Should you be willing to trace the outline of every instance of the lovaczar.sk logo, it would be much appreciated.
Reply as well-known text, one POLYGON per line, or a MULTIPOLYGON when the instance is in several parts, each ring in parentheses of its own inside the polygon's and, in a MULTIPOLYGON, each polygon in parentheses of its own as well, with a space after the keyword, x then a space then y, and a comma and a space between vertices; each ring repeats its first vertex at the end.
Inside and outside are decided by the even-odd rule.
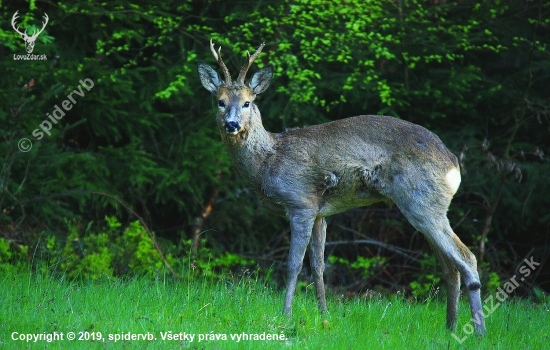
POLYGON ((23 39, 25 43, 26 55, 18 55, 14 54, 14 60, 46 60, 47 58, 45 54, 39 55, 32 54, 35 44, 37 37, 42 33, 46 26, 49 20, 49 16, 45 13, 43 17, 44 21, 41 29, 35 29, 32 34, 33 35, 28 35, 26 30, 22 33, 17 24, 18 15, 18 11, 16 11, 12 18, 11 24, 15 32, 19 34, 23 39))

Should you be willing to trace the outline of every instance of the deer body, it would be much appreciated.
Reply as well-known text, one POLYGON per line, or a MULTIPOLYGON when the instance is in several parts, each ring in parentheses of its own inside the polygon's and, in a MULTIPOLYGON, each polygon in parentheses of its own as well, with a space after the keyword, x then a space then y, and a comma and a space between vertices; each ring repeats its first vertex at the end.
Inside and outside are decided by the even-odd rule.
MULTIPOLYGON (((429 182, 443 180, 448 172, 458 168, 457 158, 445 148, 437 136, 419 126, 392 117, 376 116, 358 116, 329 123, 289 131, 279 134, 269 134, 274 146, 266 153, 261 165, 252 169, 258 168, 259 174, 252 176, 247 176, 262 193, 266 199, 287 209, 306 206, 316 210, 318 215, 324 217, 336 214, 355 207, 364 206, 380 201, 393 202, 393 197, 408 194, 412 197, 431 194, 421 192, 427 187, 432 186, 429 182), (401 188, 408 187, 408 191, 395 191, 396 186, 401 188), (402 135, 395 136, 395 129, 402 131, 402 135), (261 183, 254 183, 253 178, 259 179, 261 183)), ((450 200, 458 186, 449 183, 443 187, 446 191, 440 195, 450 200)), ((255 146, 245 148, 257 149, 255 146)), ((246 167, 240 168, 247 172, 246 167)))
POLYGON ((279 133, 270 133, 263 128, 259 109, 253 102, 256 95, 266 90, 273 73, 270 66, 257 72, 248 84, 244 84, 244 77, 253 60, 260 54, 263 44, 246 63, 234 84, 225 65, 211 43, 212 53, 224 71, 225 83, 221 80, 216 71, 204 63, 199 63, 199 73, 203 87, 217 95, 219 102, 217 121, 221 136, 236 167, 269 207, 286 214, 290 218, 291 242, 288 260, 288 282, 283 313, 290 314, 298 276, 308 245, 310 260, 319 306, 322 312, 327 311, 323 278, 326 229, 325 217, 350 209, 382 201, 396 204, 411 224, 427 238, 443 268, 447 283, 447 325, 451 328, 456 326, 461 273, 469 292, 470 308, 474 317, 476 332, 480 334, 486 332, 481 310, 480 285, 475 257, 453 232, 445 215, 460 182, 460 172, 457 160, 436 135, 422 127, 393 117, 363 115, 279 133))

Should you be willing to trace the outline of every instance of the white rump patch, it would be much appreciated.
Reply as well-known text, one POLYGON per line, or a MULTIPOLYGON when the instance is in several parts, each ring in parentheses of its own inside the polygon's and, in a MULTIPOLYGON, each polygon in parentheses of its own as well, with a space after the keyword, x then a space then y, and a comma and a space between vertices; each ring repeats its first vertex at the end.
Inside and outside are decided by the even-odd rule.
POLYGON ((461 181, 461 177, 460 172, 457 168, 452 168, 446 175, 446 179, 447 183, 453 194, 457 191, 461 181))

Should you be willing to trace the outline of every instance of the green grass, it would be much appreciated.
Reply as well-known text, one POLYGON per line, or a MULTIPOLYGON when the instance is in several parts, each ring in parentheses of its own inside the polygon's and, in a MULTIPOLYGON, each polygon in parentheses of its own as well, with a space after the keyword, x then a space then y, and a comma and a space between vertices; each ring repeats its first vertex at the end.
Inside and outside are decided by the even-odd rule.
MULTIPOLYGON (((53 278, 39 274, 9 272, 2 276, 0 288, 0 348, 13 349, 29 348, 36 349, 102 349, 106 348, 193 349, 444 349, 548 349, 550 345, 550 305, 536 305, 526 301, 513 301, 504 303, 487 319, 488 335, 480 340, 471 335, 460 345, 444 327, 445 303, 440 295, 430 301, 411 303, 401 297, 342 300, 332 294, 328 300, 330 315, 322 316, 317 310, 312 286, 302 289, 298 294, 294 303, 293 316, 288 318, 280 314, 283 301, 283 293, 250 276, 217 282, 211 282, 204 278, 176 280, 161 277, 155 281, 139 278, 124 281, 117 279, 88 282, 69 282, 60 277, 53 278), (12 332, 41 334, 63 332, 65 339, 53 342, 39 341, 35 343, 12 339, 12 332), (239 342, 231 339, 231 334, 284 334, 286 341, 243 340, 239 342), (129 333, 151 334, 157 340, 110 341, 106 339, 109 334, 129 333), (194 341, 162 340, 161 332, 195 334, 194 341), (97 337, 100 333, 103 340, 67 340, 67 332, 82 332, 83 337, 97 337), (227 340, 205 340, 198 342, 198 334, 226 335, 227 340)), ((466 301, 462 300, 457 336, 461 338, 465 335, 461 329, 470 319, 466 301)))

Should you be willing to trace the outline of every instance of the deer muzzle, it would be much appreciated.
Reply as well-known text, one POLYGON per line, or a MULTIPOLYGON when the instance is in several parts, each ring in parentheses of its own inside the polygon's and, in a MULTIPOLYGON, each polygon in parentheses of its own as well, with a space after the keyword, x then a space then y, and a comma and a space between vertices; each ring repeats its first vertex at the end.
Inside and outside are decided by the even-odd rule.
POLYGON ((237 134, 241 127, 238 122, 234 121, 229 121, 225 123, 224 127, 227 133, 233 134, 237 134))
POLYGON ((239 122, 239 107, 235 105, 230 105, 224 119, 224 127, 227 133, 236 135, 241 128, 241 126, 239 122))

